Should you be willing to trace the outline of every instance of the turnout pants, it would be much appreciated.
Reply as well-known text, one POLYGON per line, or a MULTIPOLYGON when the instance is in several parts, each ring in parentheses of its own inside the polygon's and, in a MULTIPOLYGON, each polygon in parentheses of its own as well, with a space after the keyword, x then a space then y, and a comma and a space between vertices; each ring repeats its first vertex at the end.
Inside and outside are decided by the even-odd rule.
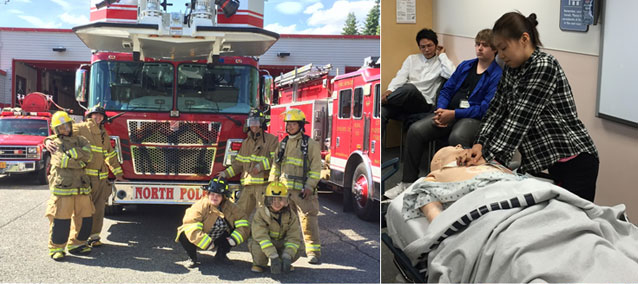
MULTIPOLYGON (((251 253, 253 261, 253 265, 257 265, 263 267, 267 267, 269 262, 269 258, 263 251, 259 243, 255 240, 251 238, 248 247, 251 253)), ((277 240, 271 238, 271 241, 276 249, 280 259, 285 249, 285 239, 281 239, 277 240)), ((291 263, 294 263, 299 257, 300 259, 301 249, 298 249, 295 255, 291 255, 292 259, 291 263)))
POLYGON ((300 197, 301 191, 299 190, 289 189, 290 198, 289 198, 291 209, 297 212, 300 220, 302 232, 303 231, 306 254, 309 257, 313 255, 320 257, 321 255, 321 248, 319 234, 318 216, 319 210, 319 203, 316 191, 305 198, 300 197))
MULTIPOLYGON (((214 258, 222 257, 226 256, 231 249, 230 245, 226 239, 229 235, 228 232, 224 232, 219 238, 214 239, 213 244, 217 250, 214 258)), ((194 244, 189 241, 184 232, 181 232, 178 238, 178 240, 187 253, 190 259, 197 262, 197 251, 198 247, 194 244)))
POLYGON ((112 185, 108 181, 108 179, 104 179, 100 180, 97 176, 89 176, 91 181, 91 185, 92 189, 91 194, 91 199, 93 203, 95 208, 95 212, 93 216, 93 223, 91 231, 90 239, 100 240, 100 235, 103 225, 105 210, 106 203, 112 192, 112 185))
POLYGON ((248 218, 252 213, 256 206, 260 207, 264 206, 264 195, 267 185, 259 185, 249 185, 243 186, 238 200, 237 205, 241 207, 244 211, 248 218))
POLYGON ((92 215, 94 212, 94 207, 90 199, 89 195, 82 195, 60 196, 52 195, 48 202, 45 216, 50 220, 50 237, 48 245, 50 254, 60 251, 63 252, 66 246, 70 249, 85 245, 90 233, 92 225, 92 215))

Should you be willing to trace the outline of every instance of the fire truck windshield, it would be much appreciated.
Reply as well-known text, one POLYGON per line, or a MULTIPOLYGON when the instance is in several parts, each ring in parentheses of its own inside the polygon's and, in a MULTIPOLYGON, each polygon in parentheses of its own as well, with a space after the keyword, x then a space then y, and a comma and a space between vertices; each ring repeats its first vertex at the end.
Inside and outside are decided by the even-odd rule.
POLYGON ((46 120, 4 118, 0 120, 0 135, 23 135, 44 136, 48 136, 48 125, 46 120))
POLYGON ((120 111, 144 111, 167 112, 173 108, 174 67, 170 63, 142 62, 100 61, 93 64, 91 71, 90 101, 89 105, 101 104, 107 110, 120 111))
POLYGON ((257 89, 259 77, 256 67, 245 65, 219 65, 186 63, 178 66, 177 75, 177 110, 184 112, 213 112, 236 113, 248 113, 251 107, 256 106, 257 96, 257 89))

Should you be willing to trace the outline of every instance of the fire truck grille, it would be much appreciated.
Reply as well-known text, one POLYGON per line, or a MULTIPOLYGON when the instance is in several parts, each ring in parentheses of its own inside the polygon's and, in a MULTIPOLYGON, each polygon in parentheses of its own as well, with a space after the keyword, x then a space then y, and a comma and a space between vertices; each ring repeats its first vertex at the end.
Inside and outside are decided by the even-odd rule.
POLYGON ((128 123, 129 136, 132 144, 150 144, 169 145, 192 146, 196 145, 201 146, 217 145, 222 123, 216 122, 203 122, 181 121, 156 121, 134 120, 129 120, 128 123))
POLYGON ((194 148, 158 147, 132 146, 131 151, 135 172, 136 174, 145 175, 211 175, 216 151, 215 147, 194 148))
POLYGON ((0 147, 0 159, 23 159, 27 158, 27 149, 26 147, 14 146, 2 146, 4 147, 0 147))

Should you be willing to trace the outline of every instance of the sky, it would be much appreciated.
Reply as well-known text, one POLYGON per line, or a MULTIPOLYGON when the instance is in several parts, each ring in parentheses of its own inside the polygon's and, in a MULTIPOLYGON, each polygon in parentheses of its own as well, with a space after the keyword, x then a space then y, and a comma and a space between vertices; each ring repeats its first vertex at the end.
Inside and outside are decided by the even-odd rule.
MULTIPOLYGON (((352 1, 338 0, 266 0, 264 10, 264 28, 282 34, 341 34, 348 12, 354 12, 360 28, 364 25, 367 14, 374 5, 375 0, 356 0, 352 1)), ((0 0, 0 27, 53 28, 69 29, 75 26, 89 23, 90 0, 0 0)), ((168 11, 184 11, 187 0, 169 0, 174 5, 168 11)))

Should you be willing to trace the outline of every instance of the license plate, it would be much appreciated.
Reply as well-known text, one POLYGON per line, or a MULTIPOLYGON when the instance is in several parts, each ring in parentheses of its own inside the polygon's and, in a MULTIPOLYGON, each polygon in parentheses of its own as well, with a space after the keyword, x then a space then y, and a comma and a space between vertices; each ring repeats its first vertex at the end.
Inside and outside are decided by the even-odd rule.
POLYGON ((7 163, 5 162, 0 162, 0 169, 5 169, 7 167, 7 163))

